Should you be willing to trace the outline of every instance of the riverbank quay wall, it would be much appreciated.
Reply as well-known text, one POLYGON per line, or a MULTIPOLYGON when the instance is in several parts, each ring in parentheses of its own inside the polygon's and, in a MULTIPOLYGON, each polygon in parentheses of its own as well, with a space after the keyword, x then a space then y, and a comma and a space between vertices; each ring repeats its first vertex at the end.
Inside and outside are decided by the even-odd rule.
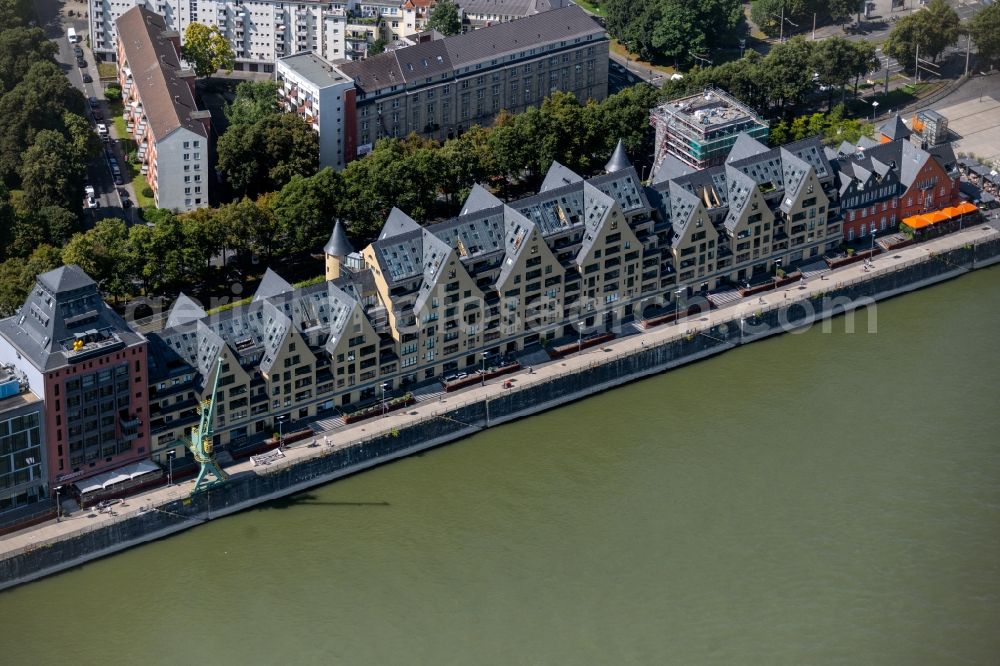
POLYGON ((471 435, 478 431, 562 405, 620 385, 732 349, 737 346, 810 325, 896 295, 922 288, 1000 262, 1000 237, 993 238, 872 272, 852 281, 825 280, 830 290, 803 298, 790 297, 758 308, 748 303, 742 314, 723 321, 706 323, 694 318, 656 328, 676 329, 671 337, 623 352, 604 347, 588 365, 559 373, 560 363, 555 361, 553 376, 506 389, 482 399, 456 404, 439 404, 440 409, 403 425, 330 447, 317 444, 305 459, 285 459, 265 467, 234 474, 228 482, 194 495, 155 506, 4 554, 0 562, 0 590, 37 579, 271 500, 277 499, 377 465, 471 435))

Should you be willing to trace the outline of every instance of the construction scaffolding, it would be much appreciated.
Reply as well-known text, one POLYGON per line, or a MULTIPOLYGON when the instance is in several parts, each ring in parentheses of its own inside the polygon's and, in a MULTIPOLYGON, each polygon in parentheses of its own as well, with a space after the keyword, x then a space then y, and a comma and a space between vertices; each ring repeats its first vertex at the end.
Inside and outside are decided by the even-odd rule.
POLYGON ((755 139, 764 140, 768 136, 769 128, 767 121, 743 103, 720 89, 708 86, 702 92, 668 101, 651 110, 650 121, 656 132, 655 144, 654 173, 659 169, 666 155, 672 155, 685 164, 699 170, 722 163, 739 134, 746 133, 755 139))

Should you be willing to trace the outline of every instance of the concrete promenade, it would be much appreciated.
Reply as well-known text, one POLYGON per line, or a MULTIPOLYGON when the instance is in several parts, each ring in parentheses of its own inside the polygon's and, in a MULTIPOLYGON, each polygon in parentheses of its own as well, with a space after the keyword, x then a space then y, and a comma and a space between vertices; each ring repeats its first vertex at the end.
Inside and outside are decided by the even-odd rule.
MULTIPOLYGON (((547 363, 533 366, 530 374, 526 369, 434 400, 428 400, 385 416, 334 429, 284 449, 285 459, 257 468, 248 460, 225 467, 229 475, 268 474, 305 460, 327 454, 333 449, 346 448, 377 435, 394 431, 417 421, 439 418, 449 419, 448 413, 465 404, 488 401, 503 394, 563 375, 579 372, 609 359, 692 335, 722 323, 749 317, 762 310, 786 305, 835 290, 840 286, 872 278, 945 251, 1000 237, 1000 221, 994 216, 990 223, 977 224, 968 229, 894 252, 878 255, 868 272, 860 262, 835 271, 824 271, 788 288, 733 302, 721 308, 683 319, 675 324, 665 324, 641 333, 618 338, 606 344, 547 363), (513 389, 504 389, 503 383, 513 381, 513 389)), ((132 497, 113 507, 114 512, 78 511, 59 522, 52 521, 0 538, 0 560, 142 513, 152 511, 189 495, 193 486, 193 479, 169 487, 160 487, 132 497)), ((468 424, 470 433, 486 426, 478 424, 468 424)), ((206 521, 192 518, 188 521, 192 526, 206 521)), ((554 405, 539 405, 538 411, 554 405)), ((567 396, 567 402, 581 396, 567 396)), ((965 270, 969 267, 955 266, 956 270, 965 270)))

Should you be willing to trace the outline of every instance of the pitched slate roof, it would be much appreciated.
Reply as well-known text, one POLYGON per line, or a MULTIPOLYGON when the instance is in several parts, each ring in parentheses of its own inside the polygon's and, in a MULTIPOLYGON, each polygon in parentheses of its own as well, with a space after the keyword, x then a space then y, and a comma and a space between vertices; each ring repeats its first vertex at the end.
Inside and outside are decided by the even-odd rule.
POLYGON ((472 188, 462 208, 461 215, 465 215, 485 209, 502 205, 502 201, 477 182, 472 188))
POLYGON ((745 132, 739 134, 725 161, 728 164, 732 162, 768 152, 769 148, 745 132))
POLYGON ((505 230, 504 243, 505 255, 499 276, 495 284, 498 288, 506 282, 510 275, 520 256, 525 252, 528 245, 527 241, 536 229, 535 225, 527 218, 517 211, 505 205, 503 212, 505 230))
POLYGON ((611 173, 623 170, 632 166, 627 154, 622 140, 619 139, 612 155, 604 167, 605 173, 611 173))
POLYGON ((17 315, 0 321, 0 332, 16 350, 36 368, 43 371, 60 367, 70 362, 78 354, 86 354, 117 345, 131 345, 144 342, 145 338, 131 330, 122 318, 104 302, 95 282, 76 265, 67 265, 39 275, 17 315), (85 343, 83 350, 74 350, 74 344, 78 341, 85 343))
POLYGON ((912 134, 903 121, 898 113, 894 117, 879 127, 879 133, 884 136, 892 140, 897 139, 906 139, 912 134))
POLYGON ((325 254, 333 256, 346 256, 351 254, 355 251, 348 238, 343 228, 342 222, 339 218, 335 223, 333 231, 330 238, 324 248, 325 254))
POLYGON ((393 207, 379 235, 379 240, 387 239, 402 234, 420 229, 420 225, 397 207, 393 207))
POLYGON ((252 301, 260 301, 279 294, 293 290, 292 285, 286 281, 270 268, 268 268, 265 273, 253 297, 252 301))
POLYGON ((194 300, 182 292, 171 307, 165 327, 172 327, 191 322, 206 316, 206 311, 194 300))
POLYGON ((363 92, 373 92, 395 85, 412 84, 451 75, 455 71, 489 61, 496 60, 531 49, 573 40, 579 38, 597 41, 607 38, 604 29, 578 6, 570 5, 563 8, 528 16, 520 20, 496 24, 474 31, 398 49, 361 60, 342 63, 338 66, 363 92))
POLYGON ((557 161, 554 160, 550 165, 539 191, 543 192, 571 184, 583 182, 583 178, 557 161))

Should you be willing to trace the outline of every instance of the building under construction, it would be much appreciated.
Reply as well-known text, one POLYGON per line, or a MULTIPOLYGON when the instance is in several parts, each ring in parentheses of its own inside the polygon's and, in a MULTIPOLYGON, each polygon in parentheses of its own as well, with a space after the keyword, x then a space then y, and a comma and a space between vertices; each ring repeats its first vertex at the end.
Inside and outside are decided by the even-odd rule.
POLYGON ((746 133, 758 140, 766 140, 769 131, 768 122, 748 107, 723 91, 715 88, 707 88, 700 93, 668 101, 653 109, 650 117, 651 123, 655 129, 655 148, 654 175, 661 166, 664 159, 669 155, 698 170, 722 163, 739 134, 746 133))

